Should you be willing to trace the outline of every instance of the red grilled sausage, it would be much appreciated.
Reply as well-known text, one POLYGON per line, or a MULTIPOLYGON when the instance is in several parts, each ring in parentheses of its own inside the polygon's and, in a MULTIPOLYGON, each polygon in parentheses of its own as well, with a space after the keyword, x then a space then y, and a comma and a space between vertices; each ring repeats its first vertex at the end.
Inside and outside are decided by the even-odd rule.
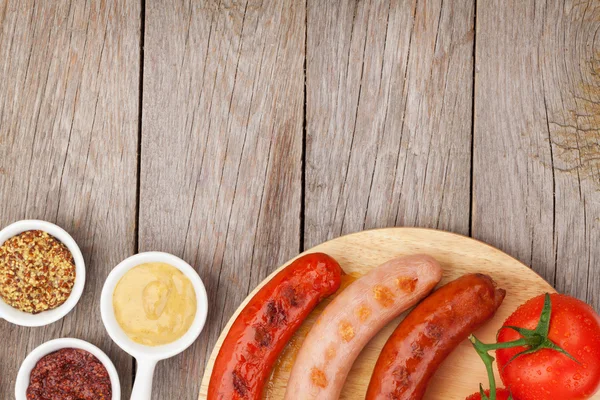
POLYGON ((497 289, 494 282, 489 276, 481 274, 469 274, 461 277, 441 287, 424 300, 403 320, 392 334, 384 346, 375 366, 367 392, 366 400, 418 400, 424 396, 428 382, 444 359, 471 333, 492 317, 504 299, 505 293, 504 289, 497 289))
POLYGON ((332 294, 340 287, 342 270, 337 262, 331 257, 322 253, 312 253, 300 257, 280 272, 258 291, 240 313, 232 325, 222 345, 214 365, 208 389, 208 400, 260 400, 264 385, 278 356, 293 334, 315 306, 324 298, 332 294))

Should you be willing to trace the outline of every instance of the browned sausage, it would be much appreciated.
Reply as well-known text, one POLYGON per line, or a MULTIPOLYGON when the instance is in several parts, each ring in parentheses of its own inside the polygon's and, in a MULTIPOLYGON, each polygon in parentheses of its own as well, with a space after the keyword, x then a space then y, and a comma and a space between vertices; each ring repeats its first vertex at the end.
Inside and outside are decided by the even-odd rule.
POLYGON ((424 396, 428 382, 444 359, 471 333, 492 317, 504 299, 505 293, 504 289, 497 289, 494 282, 489 276, 481 274, 469 274, 461 277, 441 287, 420 303, 399 325, 385 344, 375 366, 367 392, 366 400, 418 400, 424 396))
POLYGON ((301 256, 277 274, 257 292, 240 313, 232 325, 221 347, 212 370, 207 400, 257 400, 261 398, 262 390, 274 363, 288 341, 315 306, 323 299, 332 294, 340 287, 342 270, 336 260, 324 253, 312 253, 301 256))

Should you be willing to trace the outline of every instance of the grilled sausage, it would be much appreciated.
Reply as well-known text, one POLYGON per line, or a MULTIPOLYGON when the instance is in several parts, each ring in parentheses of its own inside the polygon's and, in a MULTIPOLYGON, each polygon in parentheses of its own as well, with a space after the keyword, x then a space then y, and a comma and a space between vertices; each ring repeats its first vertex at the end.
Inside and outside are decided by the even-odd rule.
POLYGON ((265 382, 278 356, 293 334, 315 306, 324 298, 335 292, 340 287, 342 270, 334 259, 324 253, 314 253, 300 257, 270 280, 248 303, 240 313, 232 325, 222 345, 214 365, 208 389, 208 400, 260 400, 265 382))
POLYGON ((419 255, 393 259, 374 269, 364 276, 354 282, 338 295, 324 310, 302 344, 291 372, 285 396, 286 400, 321 399, 332 400, 338 398, 347 375, 354 361, 367 342, 385 325, 429 293, 441 279, 442 271, 436 260, 426 255, 419 255))
POLYGON ((472 332, 481 326, 492 317, 504 299, 505 293, 504 289, 496 289, 494 281, 488 275, 478 274, 469 274, 461 277, 445 285, 433 293, 417 306, 399 325, 385 344, 375 366, 367 392, 366 400, 418 400, 424 396, 428 382, 444 359, 472 332))

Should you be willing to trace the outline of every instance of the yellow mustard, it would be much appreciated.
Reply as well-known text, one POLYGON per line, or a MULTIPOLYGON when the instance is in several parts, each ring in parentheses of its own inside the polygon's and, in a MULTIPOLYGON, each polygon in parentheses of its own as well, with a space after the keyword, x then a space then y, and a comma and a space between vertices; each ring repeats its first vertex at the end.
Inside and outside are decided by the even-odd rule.
POLYGON ((195 317, 197 304, 195 291, 191 282, 180 270, 168 264, 158 262, 141 264, 131 269, 119 280, 113 293, 113 306, 116 320, 127 335, 135 342, 149 346, 157 346, 167 344, 175 341, 184 335, 190 327, 195 317))

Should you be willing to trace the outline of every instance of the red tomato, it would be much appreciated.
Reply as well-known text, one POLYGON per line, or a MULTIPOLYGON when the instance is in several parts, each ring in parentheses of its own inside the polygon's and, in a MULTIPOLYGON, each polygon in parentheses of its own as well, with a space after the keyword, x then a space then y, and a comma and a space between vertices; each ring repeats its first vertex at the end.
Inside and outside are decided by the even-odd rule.
MULTIPOLYGON (((590 306, 579 300, 565 295, 551 294, 551 315, 548 338, 575 358, 579 364, 560 352, 549 349, 541 349, 531 354, 521 355, 509 363, 512 357, 526 348, 518 347, 496 350, 496 356, 501 377, 504 384, 517 400, 578 400, 587 399, 597 391, 600 385, 600 318, 590 306)), ((510 325, 528 329, 536 329, 544 303, 544 295, 533 298, 519 307, 506 321, 504 325, 510 325)), ((502 328, 498 336, 498 343, 518 340, 522 336, 512 329, 502 328)))
MULTIPOLYGON (((496 400, 508 400, 510 393, 507 389, 497 388, 496 391, 496 400)), ((466 400, 481 400, 481 396, 480 393, 476 393, 466 398, 466 400)), ((489 390, 485 390, 485 394, 489 397, 490 392, 489 390)))

